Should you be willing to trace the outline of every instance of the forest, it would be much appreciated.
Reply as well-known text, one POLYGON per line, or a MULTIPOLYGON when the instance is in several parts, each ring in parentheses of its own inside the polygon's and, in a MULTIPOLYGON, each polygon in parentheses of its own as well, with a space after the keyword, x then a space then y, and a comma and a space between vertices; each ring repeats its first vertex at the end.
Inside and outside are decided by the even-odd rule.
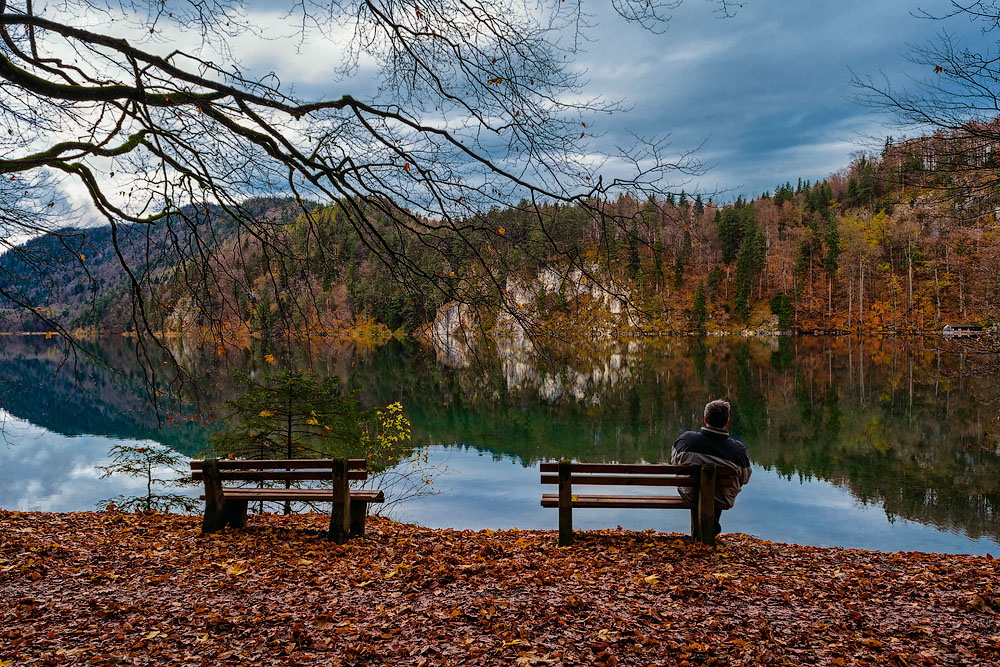
MULTIPOLYGON (((358 237, 340 205, 317 206, 303 215, 287 199, 257 200, 252 207, 274 219, 274 235, 265 247, 206 205, 208 262, 171 263, 170 251, 179 242, 169 225, 128 229, 127 245, 149 283, 141 298, 155 331, 195 333, 202 330, 267 338, 277 334, 328 333, 364 328, 411 333, 425 331, 447 305, 461 305, 484 332, 513 317, 530 332, 632 331, 661 333, 711 330, 920 332, 938 329, 947 322, 997 323, 1000 298, 1000 226, 997 221, 996 149, 964 131, 943 132, 898 142, 888 137, 880 153, 861 156, 823 181, 789 180, 758 196, 724 203, 686 192, 640 201, 630 196, 583 206, 521 203, 513 208, 485 211, 473 223, 444 226, 430 238, 399 234, 386 219, 379 241, 385 246, 376 258, 370 240, 358 237), (403 274, 386 257, 406 257, 418 267, 403 274)), ((0 256, 6 289, 22 301, 0 306, 0 330, 47 330, 56 324, 66 330, 126 331, 135 325, 136 297, 107 242, 108 228, 73 230, 28 241, 25 252, 0 256), (56 268, 48 281, 18 281, 36 268, 23 257, 48 257, 56 268)), ((380 213, 371 209, 372 225, 378 230, 380 213)))

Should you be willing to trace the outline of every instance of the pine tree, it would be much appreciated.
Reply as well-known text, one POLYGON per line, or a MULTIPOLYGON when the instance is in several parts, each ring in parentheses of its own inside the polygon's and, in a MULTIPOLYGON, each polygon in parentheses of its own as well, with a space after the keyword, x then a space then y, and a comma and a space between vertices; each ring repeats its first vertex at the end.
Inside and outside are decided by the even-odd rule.
POLYGON ((832 302, 833 286, 833 281, 837 271, 839 263, 839 256, 841 252, 839 225, 836 216, 831 212, 827 218, 824 238, 827 248, 823 261, 824 267, 828 275, 828 313, 832 315, 833 306, 832 302))
POLYGON ((841 252, 839 224, 837 217, 832 213, 827 218, 824 239, 826 246, 826 253, 824 259, 824 268, 832 279, 834 277, 839 266, 839 256, 841 252))
POLYGON ((745 322, 749 322, 750 308, 749 299, 752 289, 753 279, 766 265, 766 240, 762 231, 757 225, 750 206, 749 213, 745 218, 743 240, 737 256, 736 279, 736 295, 735 312, 738 317, 745 322))
POLYGON ((780 293, 773 296, 770 302, 770 306, 771 312, 778 318, 778 329, 782 331, 789 331, 793 325, 793 311, 790 297, 784 293, 780 293))
POLYGON ((858 185, 857 181, 854 177, 850 177, 848 183, 846 194, 846 203, 848 207, 852 207, 858 205, 859 201, 858 196, 858 185))
POLYGON ((705 208, 700 194, 697 194, 694 201, 693 207, 693 211, 695 215, 700 217, 704 212, 705 208))
POLYGON ((229 416, 239 422, 234 428, 216 433, 210 439, 216 451, 252 458, 298 458, 322 454, 357 455, 366 453, 358 448, 363 441, 362 423, 373 416, 374 411, 362 408, 355 392, 343 392, 338 376, 320 377, 312 373, 287 371, 277 374, 265 374, 252 378, 244 373, 238 373, 235 378, 245 391, 227 404, 229 416))
POLYGON ((742 240, 743 231, 740 217, 739 202, 731 206, 727 206, 716 214, 716 222, 722 247, 722 262, 728 264, 735 260, 742 240))
POLYGON ((699 331, 704 329, 707 318, 707 311, 704 282, 700 282, 696 290, 693 298, 691 318, 691 326, 699 331))

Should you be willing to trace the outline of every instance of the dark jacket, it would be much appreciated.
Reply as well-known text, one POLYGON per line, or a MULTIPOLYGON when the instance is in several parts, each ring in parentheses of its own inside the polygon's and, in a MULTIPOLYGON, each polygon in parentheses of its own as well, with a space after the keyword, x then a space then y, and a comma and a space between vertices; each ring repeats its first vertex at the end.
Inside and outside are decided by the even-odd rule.
MULTIPOLYGON (((737 472, 731 486, 716 485, 716 503, 725 508, 731 508, 743 484, 748 483, 751 473, 751 469, 747 445, 729 435, 727 431, 706 426, 697 431, 687 431, 681 434, 673 445, 671 464, 684 465, 711 463, 729 468, 737 472)), ((679 488, 680 494, 688 500, 694 500, 693 488, 679 488)))

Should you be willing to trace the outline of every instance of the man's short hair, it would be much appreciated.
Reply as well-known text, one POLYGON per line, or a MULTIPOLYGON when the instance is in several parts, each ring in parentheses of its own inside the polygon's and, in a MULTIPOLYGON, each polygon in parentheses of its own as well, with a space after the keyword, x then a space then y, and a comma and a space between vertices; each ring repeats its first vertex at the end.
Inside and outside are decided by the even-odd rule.
POLYGON ((704 418, 707 425, 714 428, 724 429, 728 424, 731 412, 731 404, 724 400, 718 399, 707 403, 704 409, 704 418))

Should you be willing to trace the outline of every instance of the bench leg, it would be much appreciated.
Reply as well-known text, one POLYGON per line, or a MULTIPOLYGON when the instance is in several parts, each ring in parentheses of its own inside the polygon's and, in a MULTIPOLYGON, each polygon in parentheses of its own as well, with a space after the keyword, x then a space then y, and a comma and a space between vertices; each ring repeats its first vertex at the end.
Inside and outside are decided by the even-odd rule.
POLYGON ((225 501, 222 491, 221 479, 218 468, 218 461, 214 459, 206 459, 203 464, 203 475, 205 491, 205 509, 202 527, 202 534, 215 533, 224 528, 228 518, 225 501))
POLYGON ((691 508, 690 515, 691 513, 691 521, 690 536, 696 539, 699 539, 699 530, 698 507, 696 506, 691 508))
POLYGON ((245 527, 247 522, 248 505, 248 501, 230 500, 225 500, 224 505, 227 524, 236 529, 245 527))
POLYGON ((351 519, 351 506, 347 459, 333 460, 332 469, 333 500, 328 538, 338 544, 344 544, 349 538, 351 519))
POLYGON ((559 531, 558 546, 568 546, 573 545, 572 511, 571 474, 571 462, 563 460, 559 464, 558 474, 559 490, 559 531))
POLYGON ((365 533, 365 527, 368 502, 364 500, 360 500, 352 499, 350 503, 350 528, 349 533, 351 537, 363 537, 365 533))
POLYGON ((715 497, 716 465, 703 463, 700 472, 700 481, 698 497, 698 538, 704 545, 715 546, 716 530, 715 497))
POLYGON ((225 511, 219 508, 213 508, 207 500, 202 527, 202 534, 208 534, 217 532, 223 529, 227 523, 225 511))

